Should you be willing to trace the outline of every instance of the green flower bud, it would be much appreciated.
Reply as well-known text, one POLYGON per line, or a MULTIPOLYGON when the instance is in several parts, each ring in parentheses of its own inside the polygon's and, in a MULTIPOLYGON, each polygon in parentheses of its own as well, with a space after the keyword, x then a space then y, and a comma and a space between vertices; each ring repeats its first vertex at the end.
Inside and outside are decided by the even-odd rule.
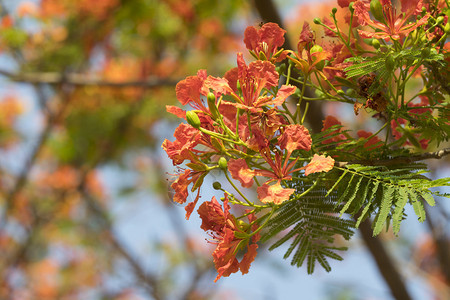
POLYGON ((430 56, 430 52, 431 52, 429 47, 425 47, 427 48, 423 48, 421 51, 421 57, 424 59, 428 58, 430 56))
POLYGON ((415 30, 411 32, 409 36, 410 36, 411 40, 414 41, 416 40, 418 36, 418 32, 416 28, 415 30))
POLYGON ((425 43, 424 44, 428 42, 429 41, 427 36, 424 34, 425 35, 421 36, 421 41, 420 39, 421 43, 425 43))
POLYGON ((379 40, 375 39, 373 39, 371 43, 372 45, 375 49, 379 49, 381 45, 380 44, 379 40))
POLYGON ((383 22, 385 21, 385 17, 383 13, 383 9, 382 5, 379 0, 372 0, 370 3, 370 11, 377 21, 383 22))
POLYGON ((337 8, 335 7, 332 8, 332 13, 335 14, 337 13, 337 8))
POLYGON ((394 70, 395 66, 395 61, 393 55, 388 55, 388 56, 385 61, 385 65, 387 70, 390 72, 392 72, 394 70))
POLYGON ((450 34, 450 22, 446 22, 448 23, 444 26, 444 31, 446 34, 450 34))
POLYGON ((439 16, 436 20, 436 25, 440 24, 444 21, 444 17, 443 16, 439 16))
POLYGON ((312 54, 318 52, 322 52, 323 50, 323 48, 319 45, 315 45, 310 49, 310 53, 312 54))
POLYGON ((213 188, 216 190, 221 190, 222 187, 221 186, 220 182, 215 181, 213 184, 213 188))
POLYGON ((227 160, 223 157, 221 157, 218 162, 219 167, 223 170, 227 170, 227 160))
POLYGON ((199 129, 201 124, 200 120, 197 114, 193 111, 187 111, 186 114, 186 119, 188 123, 188 124, 197 129, 199 129))
POLYGON ((354 7, 354 2, 351 2, 348 7, 350 12, 353 14, 354 10, 353 5, 354 7))
POLYGON ((217 120, 218 119, 220 115, 218 109, 216 105, 216 99, 214 94, 210 92, 209 94, 208 92, 207 99, 208 107, 211 113, 213 120, 217 120))
POLYGON ((321 20, 318 18, 314 18, 313 20, 314 24, 320 25, 321 24, 322 24, 321 20))
POLYGON ((355 90, 351 88, 348 88, 346 91, 346 95, 350 96, 351 97, 357 96, 357 94, 355 90))

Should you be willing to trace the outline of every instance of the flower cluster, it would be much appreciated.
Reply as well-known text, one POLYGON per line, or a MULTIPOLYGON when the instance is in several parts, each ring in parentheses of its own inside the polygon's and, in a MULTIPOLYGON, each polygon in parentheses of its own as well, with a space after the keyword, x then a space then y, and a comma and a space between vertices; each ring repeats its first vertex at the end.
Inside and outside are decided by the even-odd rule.
MULTIPOLYGON (((363 159, 390 148, 389 141, 397 139, 391 146, 408 145, 427 147, 429 140, 421 138, 419 143, 410 143, 421 137, 420 131, 410 129, 423 120, 416 115, 433 113, 425 91, 420 94, 421 103, 413 104, 417 94, 408 101, 405 86, 417 71, 422 71, 424 65, 431 66, 449 58, 445 48, 438 46, 449 31, 447 20, 443 20, 433 8, 433 16, 419 0, 403 0, 400 14, 389 0, 358 0, 352 4, 339 0, 339 5, 347 10, 346 24, 338 24, 336 17, 337 8, 332 10, 331 19, 315 19, 314 23, 322 26, 331 42, 316 43, 316 35, 307 22, 303 27, 295 51, 283 49, 285 31, 276 24, 268 22, 259 28, 248 27, 245 32, 244 43, 255 60, 247 64, 242 53, 237 53, 237 66, 220 77, 209 76, 205 70, 199 70, 197 75, 188 77, 177 84, 176 95, 181 105, 192 108, 187 110, 169 105, 167 111, 185 120, 174 132, 175 141, 165 140, 162 146, 178 170, 171 187, 175 192, 173 200, 181 204, 186 203, 190 192, 196 193, 194 200, 186 204, 186 219, 192 214, 201 196, 201 188, 211 170, 221 170, 231 190, 227 190, 219 183, 214 181, 214 188, 223 192, 222 205, 214 197, 200 205, 198 212, 202 221, 202 229, 209 232, 217 247, 213 254, 215 265, 219 274, 215 280, 240 270, 245 275, 255 257, 259 233, 274 212, 283 205, 300 197, 291 182, 305 180, 316 182, 332 173, 336 160, 349 158, 363 159), (314 137, 305 125, 309 101, 326 100, 352 103, 356 116, 362 109, 383 124, 376 133, 359 130, 356 138, 342 129, 342 124, 334 117, 328 116, 323 122, 323 130, 314 137), (241 217, 232 214, 230 205, 249 207, 241 217), (306 97, 306 86, 315 88, 317 98, 306 97), (413 47, 424 47, 432 52, 431 57, 413 47), (245 252, 241 262, 236 257, 239 251, 245 252), (245 191, 256 187, 252 198, 245 191), (260 218, 257 214, 265 210, 271 211, 260 218), (433 42, 425 41, 433 30, 433 42), (378 135, 386 129, 384 141, 378 135), (287 99, 297 99, 296 106, 287 99), (243 217, 248 217, 249 224, 242 221, 243 217), (304 109, 301 101, 307 102, 304 109)), ((439 87, 433 86, 433 94, 438 93, 439 87)), ((438 107, 444 103, 437 100, 438 107)))

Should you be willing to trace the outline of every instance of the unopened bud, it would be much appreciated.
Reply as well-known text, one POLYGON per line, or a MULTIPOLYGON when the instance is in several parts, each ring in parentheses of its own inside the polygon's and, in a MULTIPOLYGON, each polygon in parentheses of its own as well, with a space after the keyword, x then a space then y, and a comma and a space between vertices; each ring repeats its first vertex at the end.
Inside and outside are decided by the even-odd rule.
POLYGON ((351 88, 348 88, 346 91, 346 95, 350 96, 351 97, 357 96, 357 94, 355 90, 351 88))
POLYGON ((314 18, 313 21, 313 23, 318 25, 322 24, 321 20, 318 18, 314 18))
POLYGON ((332 13, 335 14, 337 13, 337 8, 335 7, 332 8, 332 13))
POLYGON ((440 24, 444 21, 444 17, 443 16, 439 16, 436 20, 436 25, 440 24))
POLYGON ((216 99, 214 94, 210 92, 207 96, 207 101, 209 110, 212 116, 213 120, 216 120, 220 117, 218 109, 216 105, 216 99))
POLYGON ((221 186, 220 182, 215 181, 212 186, 214 186, 212 187, 216 190, 221 190, 222 187, 221 186))
POLYGON ((370 3, 370 11, 376 20, 381 21, 379 22, 384 22, 385 18, 383 12, 383 7, 379 0, 372 0, 370 3))
POLYGON ((315 46, 311 47, 310 52, 312 54, 318 52, 322 52, 323 50, 323 48, 319 45, 313 45, 315 46))
POLYGON ((199 118, 197 114, 193 111, 187 111, 186 114, 186 119, 188 123, 188 124, 197 129, 199 129, 201 125, 200 119, 199 118))
POLYGON ((446 34, 450 34, 450 22, 446 22, 448 23, 444 26, 444 31, 446 34))
POLYGON ((221 170, 226 170, 227 168, 227 160, 223 157, 221 157, 218 162, 219 168, 223 169, 221 170))
POLYGON ((348 7, 350 12, 353 13, 354 12, 354 8, 353 5, 354 7, 354 2, 351 2, 348 7))
POLYGON ((387 70, 390 72, 392 72, 394 70, 395 66, 395 61, 393 55, 388 55, 388 56, 385 61, 385 65, 387 70))
POLYGON ((372 45, 375 49, 379 49, 381 45, 380 44, 379 40, 375 39, 373 39, 371 43, 372 45))

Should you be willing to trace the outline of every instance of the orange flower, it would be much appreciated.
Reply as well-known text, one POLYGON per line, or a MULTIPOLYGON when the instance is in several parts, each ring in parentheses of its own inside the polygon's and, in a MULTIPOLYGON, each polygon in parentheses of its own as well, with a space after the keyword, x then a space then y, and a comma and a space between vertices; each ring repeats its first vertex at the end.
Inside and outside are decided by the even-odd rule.
POLYGON ((258 198, 264 203, 269 203, 280 204, 289 199, 290 195, 294 193, 296 189, 287 188, 283 188, 279 182, 274 183, 276 184, 270 185, 266 183, 259 187, 257 189, 258 198))
POLYGON ((228 163, 228 170, 230 171, 232 178, 233 178, 240 181, 242 186, 246 188, 250 188, 253 184, 253 178, 255 175, 255 171, 249 169, 247 164, 244 159, 230 159, 228 163))
MULTIPOLYGON (((242 274, 248 273, 250 266, 257 254, 256 250, 259 246, 255 243, 259 240, 259 234, 255 234, 251 236, 248 232, 250 228, 249 224, 242 222, 238 223, 234 217, 229 212, 229 208, 227 195, 225 194, 223 209, 214 196, 211 201, 206 201, 199 207, 198 212, 202 221, 201 228, 209 233, 213 239, 211 242, 217 244, 217 247, 213 253, 214 262, 218 275, 214 281, 215 282, 223 276, 227 277, 231 274, 241 270, 242 274), (239 262, 236 257, 238 251, 247 248, 247 250, 242 260, 239 262)), ((256 217, 252 214, 248 216, 249 222, 255 221, 256 217)), ((257 226, 255 224, 251 229, 255 230, 257 226)))
POLYGON ((417 18, 412 22, 408 22, 414 14, 415 15, 421 12, 423 5, 422 0, 401 0, 402 12, 398 15, 395 8, 392 4, 390 0, 379 0, 383 11, 379 12, 383 15, 384 19, 379 21, 373 20, 370 17, 369 13, 370 9, 366 1, 361 0, 357 0, 354 5, 355 13, 361 25, 368 25, 375 29, 375 32, 360 30, 358 32, 362 38, 380 38, 389 41, 390 39, 399 40, 407 35, 419 27, 426 24, 430 15, 428 14, 419 19, 417 18))
POLYGON ((248 50, 257 58, 274 62, 283 60, 286 56, 286 52, 276 53, 279 51, 278 48, 283 46, 285 40, 283 35, 287 32, 282 29, 275 23, 266 23, 259 29, 252 26, 247 27, 244 34, 244 42, 248 50), (260 52, 265 56, 261 57, 260 52))
POLYGON ((305 174, 306 177, 310 174, 320 172, 327 172, 331 170, 334 166, 334 162, 335 162, 333 158, 323 155, 319 155, 315 154, 310 162, 306 167, 305 174))

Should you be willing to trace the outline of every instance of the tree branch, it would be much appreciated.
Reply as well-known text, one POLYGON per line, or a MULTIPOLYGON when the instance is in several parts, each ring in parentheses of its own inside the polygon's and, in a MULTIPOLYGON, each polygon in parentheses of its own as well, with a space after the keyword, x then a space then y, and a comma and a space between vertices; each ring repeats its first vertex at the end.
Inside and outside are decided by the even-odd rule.
POLYGON ((386 250, 381 240, 377 237, 372 237, 372 228, 371 223, 368 219, 360 224, 359 229, 362 237, 367 247, 375 261, 378 268, 387 285, 389 286, 391 292, 395 299, 402 300, 407 300, 412 299, 407 290, 403 280, 395 265, 393 260, 386 250))
POLYGON ((83 74, 71 73, 73 74, 63 74, 55 72, 44 72, 40 73, 38 72, 18 74, 3 70, 0 70, 0 74, 9 78, 10 80, 18 82, 23 82, 35 84, 61 84, 65 83, 77 86, 98 86, 116 88, 135 87, 150 88, 154 88, 166 86, 175 86, 178 80, 168 79, 151 78, 147 80, 127 81, 120 82, 104 80, 104 79, 83 74))
POLYGON ((395 157, 391 159, 377 160, 356 160, 348 162, 336 162, 335 165, 339 167, 343 167, 349 164, 353 164, 374 165, 372 166, 378 165, 383 166, 403 164, 407 164, 418 161, 429 159, 440 159, 445 156, 450 154, 450 148, 446 148, 433 152, 429 152, 408 156, 395 157))

